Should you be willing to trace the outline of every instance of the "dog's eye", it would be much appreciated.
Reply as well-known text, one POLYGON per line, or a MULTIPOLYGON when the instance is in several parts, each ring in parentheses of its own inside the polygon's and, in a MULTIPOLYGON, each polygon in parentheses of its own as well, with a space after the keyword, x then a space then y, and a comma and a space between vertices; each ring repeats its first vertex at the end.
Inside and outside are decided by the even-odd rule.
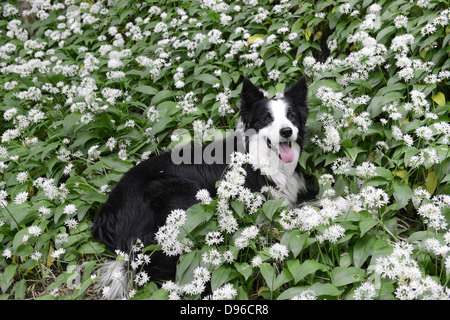
POLYGON ((272 122, 272 117, 270 113, 265 113, 267 114, 264 114, 262 118, 263 122, 267 124, 271 122, 272 122))
POLYGON ((287 117, 290 121, 294 121, 296 119, 295 114, 291 113, 290 112, 287 116, 287 117))

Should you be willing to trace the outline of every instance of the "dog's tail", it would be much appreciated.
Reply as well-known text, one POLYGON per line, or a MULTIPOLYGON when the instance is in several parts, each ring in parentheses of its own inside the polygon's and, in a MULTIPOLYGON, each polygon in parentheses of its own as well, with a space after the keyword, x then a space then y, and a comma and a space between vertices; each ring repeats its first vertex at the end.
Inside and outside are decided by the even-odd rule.
POLYGON ((103 297, 109 300, 124 299, 128 299, 129 290, 131 285, 131 280, 134 273, 128 269, 128 264, 124 261, 120 261, 112 260, 103 264, 99 269, 99 276, 100 284, 102 287, 103 297))

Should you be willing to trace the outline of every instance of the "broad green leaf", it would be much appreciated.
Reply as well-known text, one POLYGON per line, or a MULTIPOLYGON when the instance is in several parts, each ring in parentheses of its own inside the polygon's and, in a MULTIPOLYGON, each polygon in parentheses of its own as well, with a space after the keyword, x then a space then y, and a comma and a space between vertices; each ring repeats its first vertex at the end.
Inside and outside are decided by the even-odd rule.
POLYGON ((279 198, 281 199, 274 200, 270 200, 266 201, 263 205, 263 211, 264 213, 271 222, 274 214, 277 210, 282 204, 284 200, 283 198, 279 198))
POLYGON ((441 92, 437 92, 432 98, 434 102, 435 102, 440 106, 444 106, 446 103, 446 101, 444 93, 441 92))
POLYGON ((393 195, 395 199, 397 204, 397 208, 400 209, 406 206, 408 202, 412 197, 413 196, 413 192, 409 186, 401 183, 395 182, 393 185, 394 190, 394 194, 393 195))
POLYGON ((276 277, 276 273, 274 268, 268 263, 262 263, 259 268, 260 268, 260 271, 266 283, 271 291, 275 290, 273 288, 275 283, 276 277))
POLYGON ((24 279, 22 279, 14 285, 14 296, 15 300, 24 300, 25 296, 26 286, 26 280, 24 279))
POLYGON ((248 279, 253 273, 253 268, 246 262, 241 263, 235 262, 234 265, 235 266, 237 271, 243 276, 244 276, 245 280, 249 280, 248 279))
POLYGON ((160 91, 150 86, 144 85, 139 85, 133 90, 135 90, 142 93, 150 95, 155 95, 160 91))
POLYGON ((76 251, 81 254, 99 254, 105 251, 106 248, 105 248, 104 244, 103 244, 96 242, 91 242, 83 245, 76 251))
POLYGON ((232 269, 226 265, 222 265, 217 269, 212 272, 211 279, 211 288, 213 291, 219 288, 226 282, 227 282, 232 271, 232 269))
POLYGON ((195 251, 185 254, 183 254, 179 259, 177 264, 176 273, 176 282, 182 284, 186 284, 192 281, 193 280, 193 276, 192 272, 187 271, 192 270, 198 265, 199 261, 198 262, 199 256, 199 252, 195 251))
POLYGON ((313 260, 307 260, 301 263, 300 262, 300 261, 296 259, 297 260, 291 260, 287 261, 288 268, 294 278, 294 283, 296 284, 301 280, 308 275, 317 271, 317 270, 326 271, 327 267, 324 265, 313 260))
POLYGON ((159 289, 153 293, 148 299, 151 300, 168 300, 169 292, 163 289, 159 289))
POLYGON ((378 176, 382 177, 388 181, 392 181, 394 177, 391 171, 382 167, 376 167, 375 170, 378 175, 378 176))
POLYGON ((196 76, 195 75, 194 79, 197 80, 207 83, 211 85, 219 84, 220 82, 220 80, 214 76, 207 74, 200 74, 196 76))
POLYGON ((293 278, 292 274, 290 273, 288 269, 284 268, 281 272, 276 278, 274 286, 272 290, 274 291, 278 289, 284 284, 292 280, 293 278))
POLYGON ((156 105, 163 101, 173 97, 175 94, 176 93, 170 90, 162 90, 157 93, 156 93, 152 99, 151 103, 152 105, 156 105))
POLYGON ((100 161, 106 165, 106 166, 114 171, 122 173, 124 173, 130 170, 133 166, 130 162, 123 160, 119 158, 111 157, 100 157, 100 161))
POLYGON ((5 269, 3 273, 3 277, 0 278, 2 280, 1 282, 1 286, 2 292, 6 292, 6 291, 12 283, 17 269, 18 267, 18 265, 14 264, 9 264, 5 269))
POLYGON ((186 211, 186 221, 181 229, 178 237, 180 240, 183 239, 191 232, 197 227, 202 224, 209 220, 213 215, 214 211, 208 209, 200 204, 195 204, 186 211))
POLYGON ((338 287, 346 285, 352 283, 357 282, 361 282, 365 281, 366 273, 363 269, 355 267, 346 268, 338 267, 332 270, 332 276, 333 280, 332 284, 338 287))
POLYGON ((435 191, 438 184, 438 180, 433 170, 431 169, 430 169, 427 175, 425 182, 427 191, 432 195, 433 195, 435 191))
POLYGON ((360 230, 360 235, 361 237, 365 235, 364 234, 378 224, 378 221, 374 219, 371 217, 366 217, 361 220, 359 224, 360 230))
POLYGON ((369 256, 376 238, 370 234, 366 234, 366 235, 358 240, 355 244, 353 248, 353 259, 354 265, 358 268, 362 266, 369 256))
POLYGON ((282 237, 281 243, 287 247, 292 253, 295 259, 297 257, 300 252, 301 252, 306 241, 309 235, 305 233, 298 230, 299 229, 293 229, 295 230, 290 230, 285 232, 282 237))

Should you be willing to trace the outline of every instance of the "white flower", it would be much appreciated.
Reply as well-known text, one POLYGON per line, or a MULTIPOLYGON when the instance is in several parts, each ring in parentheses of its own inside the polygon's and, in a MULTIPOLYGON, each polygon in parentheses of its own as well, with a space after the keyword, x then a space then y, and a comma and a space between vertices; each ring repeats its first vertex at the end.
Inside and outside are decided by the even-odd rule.
POLYGON ((78 221, 76 219, 70 218, 72 219, 66 219, 64 222, 64 223, 68 228, 73 230, 74 229, 78 226, 78 221))
POLYGON ((77 210, 76 206, 73 204, 69 204, 65 206, 63 213, 69 215, 74 214, 77 210))
POLYGON ((315 300, 317 299, 317 295, 315 291, 311 289, 308 289, 303 291, 299 294, 294 296, 289 300, 315 300))
POLYGON ((333 175, 329 174, 324 174, 322 175, 321 175, 318 181, 319 184, 321 185, 325 185, 329 183, 331 184, 335 182, 333 175))
POLYGON ((259 256, 255 256, 251 261, 251 266, 254 267, 259 267, 259 264, 260 266, 262 262, 262 258, 259 256))
POLYGON ((373 299, 376 295, 376 290, 374 284, 368 281, 366 281, 354 291, 353 295, 354 295, 355 300, 373 300, 373 299))
POLYGON ((371 178, 377 175, 376 170, 375 172, 376 167, 373 163, 369 162, 365 161, 367 162, 364 162, 360 165, 356 167, 356 171, 358 176, 362 178, 367 179, 371 178))
POLYGON ((326 125, 325 128, 325 138, 321 139, 314 138, 314 142, 320 147, 321 147, 324 152, 328 152, 337 153, 340 149, 341 147, 340 142, 341 138, 338 130, 332 125, 326 125))
POLYGON ((28 229, 28 234, 35 236, 39 236, 42 232, 42 231, 41 227, 37 226, 30 226, 28 229))
POLYGON ((38 261, 42 256, 42 253, 37 251, 36 251, 32 254, 30 255, 32 256, 30 256, 32 260, 38 261))
POLYGON ((408 22, 408 18, 405 16, 401 14, 394 18, 394 23, 395 27, 399 29, 400 28, 404 28, 406 27, 408 22))
POLYGON ((28 180, 29 177, 28 172, 24 171, 26 172, 21 172, 17 174, 16 179, 19 183, 23 183, 28 180))
POLYGON ((64 248, 62 248, 55 250, 51 255, 51 257, 58 259, 60 256, 66 252, 64 248))
POLYGON ((214 231, 206 234, 205 239, 205 243, 210 246, 219 244, 223 242, 224 240, 224 239, 220 232, 216 231, 214 231))
POLYGON ((281 262, 288 256, 289 252, 286 246, 283 245, 279 243, 274 243, 269 249, 269 253, 272 258, 279 262, 281 262))
POLYGON ((142 272, 137 273, 134 278, 134 282, 139 286, 141 286, 148 282, 150 279, 149 275, 144 271, 140 271, 142 272))
POLYGON ((342 226, 338 225, 333 225, 328 228, 324 231, 322 235, 317 235, 317 240, 318 240, 320 244, 327 240, 333 243, 335 243, 341 238, 345 235, 345 230, 342 226))
POLYGON ((199 202, 200 200, 202 204, 209 205, 212 200, 209 193, 207 189, 202 189, 198 191, 196 195, 196 198, 199 202))
POLYGON ((237 291, 233 286, 232 284, 228 283, 226 283, 221 287, 213 291, 213 293, 211 297, 212 300, 230 300, 236 297, 237 295, 237 291))
POLYGON ((366 132, 369 128, 372 123, 372 121, 370 118, 370 114, 367 112, 362 112, 361 114, 353 118, 355 124, 357 125, 359 130, 363 132, 366 132))
POLYGON ((205 263, 209 263, 215 266, 219 266, 222 263, 223 259, 221 254, 218 250, 214 249, 210 249, 209 251, 203 253, 202 257, 202 261, 205 263))
POLYGON ((273 80, 278 80, 279 77, 281 73, 279 70, 273 69, 275 70, 271 70, 268 74, 268 77, 273 80))
POLYGON ((14 202, 19 205, 22 204, 28 200, 28 192, 24 191, 19 193, 15 196, 14 202))
POLYGON ((428 203, 420 206, 418 210, 418 214, 423 217, 425 223, 429 225, 431 227, 437 230, 437 231, 441 229, 446 229, 447 225, 446 219, 444 215, 442 213, 440 208, 436 205, 432 203, 428 203))
POLYGON ((380 208, 388 204, 389 202, 389 197, 386 192, 381 189, 370 186, 366 186, 361 190, 360 195, 362 199, 362 203, 367 209, 371 209, 380 208))
POLYGON ((9 259, 12 255, 12 253, 10 249, 4 249, 3 253, 2 251, 2 256, 6 258, 4 259, 9 259))

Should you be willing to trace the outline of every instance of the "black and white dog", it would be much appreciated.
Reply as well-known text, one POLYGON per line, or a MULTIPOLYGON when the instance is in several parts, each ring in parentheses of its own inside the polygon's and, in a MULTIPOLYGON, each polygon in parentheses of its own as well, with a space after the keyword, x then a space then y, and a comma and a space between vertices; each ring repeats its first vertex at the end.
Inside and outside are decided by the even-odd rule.
MULTIPOLYGON (((141 163, 127 172, 112 191, 95 219, 93 231, 93 235, 112 251, 119 249, 127 253, 138 238, 146 246, 156 244, 155 235, 159 227, 165 224, 167 216, 175 209, 185 209, 198 202, 195 197, 198 190, 207 189, 212 197, 216 195, 216 183, 223 176, 230 154, 223 152, 223 161, 206 161, 186 163, 174 163, 171 152, 166 152, 141 163)), ((279 189, 281 196, 285 198, 287 204, 294 205, 310 198, 302 175, 299 169, 299 160, 305 137, 305 125, 308 112, 307 101, 307 87, 305 77, 301 78, 285 90, 284 98, 276 99, 266 99, 261 91, 249 79, 244 79, 242 88, 240 113, 242 122, 241 135, 234 135, 221 141, 215 141, 201 148, 207 148, 214 144, 218 147, 232 141, 233 148, 226 147, 229 152, 237 151, 239 145, 243 146, 244 150, 258 162, 270 163, 270 168, 264 177, 259 170, 254 170, 248 165, 245 187, 254 192, 259 192, 268 182, 279 189)), ((110 287, 109 298, 126 297, 128 272, 125 264, 120 264, 115 261, 106 264, 101 270, 110 287)), ((174 276, 177 257, 168 257, 162 252, 155 252, 151 258, 151 262, 145 269, 153 279, 169 279, 174 276)))

